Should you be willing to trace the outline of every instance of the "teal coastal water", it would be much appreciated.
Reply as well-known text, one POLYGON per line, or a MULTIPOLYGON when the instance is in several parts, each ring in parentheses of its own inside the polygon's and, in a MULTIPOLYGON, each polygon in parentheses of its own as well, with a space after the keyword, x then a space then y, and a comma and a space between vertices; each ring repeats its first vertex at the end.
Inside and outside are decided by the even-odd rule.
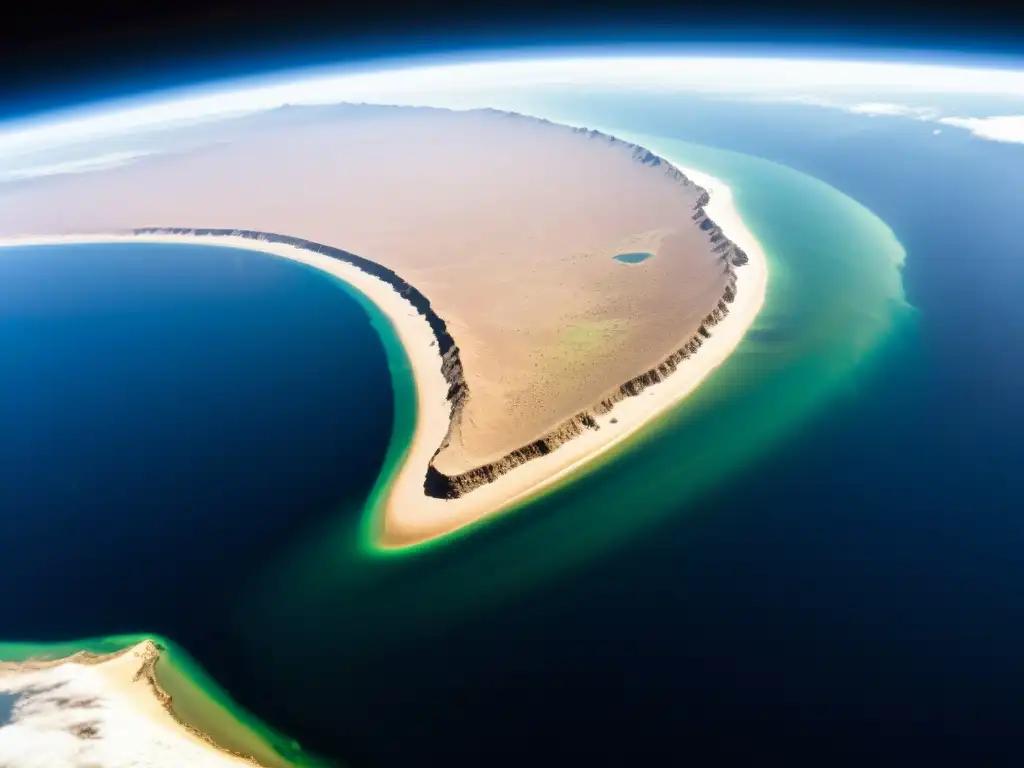
POLYGON ((623 253, 613 256, 613 259, 622 263, 629 264, 636 264, 645 261, 653 256, 653 254, 646 252, 631 252, 629 253, 623 253))

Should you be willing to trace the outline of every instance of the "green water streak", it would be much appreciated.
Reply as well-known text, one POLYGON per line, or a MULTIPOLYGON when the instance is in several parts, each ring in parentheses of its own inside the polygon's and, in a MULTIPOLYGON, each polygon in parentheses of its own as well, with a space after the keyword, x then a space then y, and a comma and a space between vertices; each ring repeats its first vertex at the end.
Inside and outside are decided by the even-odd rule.
MULTIPOLYGON (((749 156, 664 138, 619 133, 676 162, 718 177, 730 186, 742 218, 768 254, 769 280, 765 307, 735 353, 680 405, 563 482, 515 510, 467 528, 450 537, 396 553, 375 547, 373 519, 415 425, 415 395, 410 380, 395 378, 395 445, 365 508, 340 510, 336 520, 303 546, 257 592, 243 619, 248 637, 261 638, 260 653, 298 643, 314 657, 318 650, 355 659, 382 652, 412 631, 445 626, 462 612, 542 583, 617 548, 670 517, 685 514, 699 497, 728 480, 736 482, 744 469, 797 433, 810 417, 877 367, 871 364, 890 340, 913 328, 913 312, 904 299, 901 276, 905 252, 889 228, 870 211, 830 185, 781 165, 749 156)), ((401 347, 385 323, 377 323, 394 372, 409 368, 401 347)))
POLYGON ((118 652, 151 639, 160 650, 160 657, 155 667, 157 681, 162 690, 171 696, 173 713, 183 722, 204 734, 221 748, 250 756, 267 768, 321 768, 329 764, 304 753, 298 743, 263 723, 231 699, 230 695, 209 676, 198 662, 173 641, 160 636, 136 634, 111 636, 53 643, 0 642, 0 660, 16 662, 63 659, 80 652, 104 655, 118 652))

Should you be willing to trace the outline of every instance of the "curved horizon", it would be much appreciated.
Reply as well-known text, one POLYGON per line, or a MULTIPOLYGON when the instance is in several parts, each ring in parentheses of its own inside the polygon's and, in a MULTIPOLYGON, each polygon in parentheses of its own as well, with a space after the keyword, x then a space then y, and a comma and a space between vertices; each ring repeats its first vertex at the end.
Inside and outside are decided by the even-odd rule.
POLYGON ((949 52, 881 50, 876 57, 864 58, 865 49, 848 48, 845 56, 808 56, 722 55, 714 44, 701 54, 699 46, 686 46, 671 55, 625 46, 630 53, 595 53, 591 48, 560 46, 541 54, 538 49, 476 49, 470 56, 458 51, 385 58, 361 63, 304 65, 257 75, 219 79, 132 96, 85 102, 70 108, 41 112, 0 122, 0 153, 6 156, 48 150, 83 142, 269 110, 288 104, 329 104, 345 101, 446 107, 442 100, 473 92, 478 106, 481 88, 493 93, 500 86, 565 85, 660 89, 667 93, 715 94, 739 99, 772 95, 785 99, 842 88, 898 93, 988 95, 1024 98, 1024 57, 994 56, 990 66, 978 65, 978 57, 949 52), (701 71, 687 74, 686 64, 701 71))
POLYGON ((1012 38, 999 45, 993 35, 971 37, 961 28, 954 34, 937 34, 918 25, 881 32, 872 24, 851 35, 849 25, 760 23, 757 30, 739 36, 733 28, 720 25, 695 25, 670 31, 624 18, 613 25, 588 25, 577 20, 564 24, 564 35, 550 27, 540 34, 534 29, 475 29, 471 36, 450 29, 432 39, 371 36, 350 40, 345 47, 308 40, 300 47, 257 52, 239 50, 232 58, 187 62, 189 78, 170 77, 165 63, 142 61, 137 71, 106 76, 102 92, 56 93, 4 118, 4 122, 33 121, 94 106, 103 108, 218 86, 273 78, 282 73, 376 70, 450 62, 477 63, 498 60, 578 57, 597 58, 613 55, 690 57, 712 55, 720 59, 739 53, 741 58, 782 58, 809 61, 869 61, 885 64, 912 63, 927 66, 965 65, 971 69, 1024 69, 1024 49, 1012 38))

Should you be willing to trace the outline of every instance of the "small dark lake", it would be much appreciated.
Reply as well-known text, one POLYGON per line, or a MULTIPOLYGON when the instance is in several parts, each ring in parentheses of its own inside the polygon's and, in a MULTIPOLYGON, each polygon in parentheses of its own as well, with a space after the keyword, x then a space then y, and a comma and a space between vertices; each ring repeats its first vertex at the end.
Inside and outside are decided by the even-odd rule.
POLYGON ((653 254, 646 252, 629 252, 615 255, 613 258, 617 261, 628 264, 633 264, 640 263, 652 257, 653 254))

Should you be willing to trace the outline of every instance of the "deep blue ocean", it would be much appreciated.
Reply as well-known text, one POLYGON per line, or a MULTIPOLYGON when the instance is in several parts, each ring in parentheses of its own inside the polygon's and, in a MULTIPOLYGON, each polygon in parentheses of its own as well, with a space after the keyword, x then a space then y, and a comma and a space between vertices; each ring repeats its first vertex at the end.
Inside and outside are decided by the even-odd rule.
POLYGON ((418 633, 386 600, 363 609, 376 625, 406 628, 389 639, 353 623, 334 667, 317 669, 319 685, 284 680, 255 656, 231 652, 244 623, 234 614, 251 575, 279 551, 366 496, 387 449, 392 407, 384 352, 359 304, 320 275, 260 255, 167 246, 94 246, 4 253, 0 265, 0 587, 8 636, 41 639, 143 631, 165 633, 186 647, 241 703, 313 750, 358 765, 386 766, 611 760, 665 764, 765 759, 785 753, 880 764, 896 758, 963 760, 1022 755, 1015 728, 1024 720, 1024 358, 1024 259, 1019 218, 1024 202, 1024 146, 988 142, 916 121, 858 116, 817 108, 689 99, 676 105, 643 97, 558 94, 549 115, 745 152, 790 166, 828 183, 868 207, 891 227, 908 253, 902 281, 916 321, 881 350, 881 362, 783 443, 683 513, 581 567, 485 606, 444 616, 444 629, 418 633), (289 683, 295 696, 267 695, 289 683))
POLYGON ((387 448, 392 405, 389 379, 380 342, 359 304, 320 273, 264 254, 213 247, 140 244, 6 248, 0 256, 0 554, 0 601, 6 608, 3 633, 10 640, 59 640, 147 630, 175 638, 218 671, 232 644, 222 621, 248 578, 311 522, 366 494, 387 448))

